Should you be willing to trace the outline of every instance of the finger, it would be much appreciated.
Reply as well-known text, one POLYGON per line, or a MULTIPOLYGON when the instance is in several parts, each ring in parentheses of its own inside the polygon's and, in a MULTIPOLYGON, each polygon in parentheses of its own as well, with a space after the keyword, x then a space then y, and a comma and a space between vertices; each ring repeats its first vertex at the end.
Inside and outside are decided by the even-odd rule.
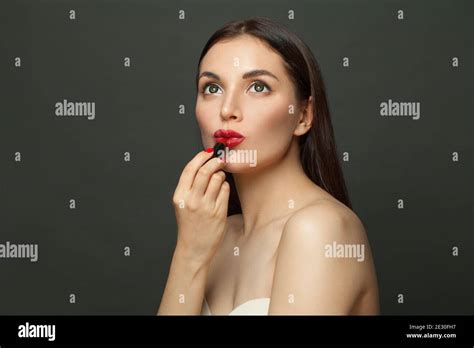
POLYGON ((197 172, 193 183, 191 188, 194 198, 202 197, 209 183, 211 176, 217 171, 223 168, 226 164, 219 158, 212 158, 200 168, 197 172))
POLYGON ((193 159, 187 163, 182 172, 177 186, 177 191, 181 190, 190 190, 195 177, 197 172, 207 160, 209 160, 212 156, 212 152, 201 151, 195 155, 193 159))
POLYGON ((221 186, 219 193, 216 200, 216 207, 222 211, 226 214, 227 214, 228 205, 229 201, 230 193, 230 184, 226 181, 224 181, 221 186))
POLYGON ((223 182, 226 178, 226 177, 225 173, 221 170, 213 174, 210 179, 209 183, 205 192, 204 197, 205 199, 211 201, 215 206, 215 202, 223 182))

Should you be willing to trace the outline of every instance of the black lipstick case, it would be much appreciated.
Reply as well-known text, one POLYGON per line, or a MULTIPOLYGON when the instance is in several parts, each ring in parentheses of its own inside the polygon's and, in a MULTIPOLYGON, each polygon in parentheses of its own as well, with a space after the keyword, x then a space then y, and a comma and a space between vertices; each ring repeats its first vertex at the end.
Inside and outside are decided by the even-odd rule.
POLYGON ((214 158, 219 156, 219 152, 225 150, 225 144, 221 143, 216 143, 213 149, 213 154, 211 158, 214 158))

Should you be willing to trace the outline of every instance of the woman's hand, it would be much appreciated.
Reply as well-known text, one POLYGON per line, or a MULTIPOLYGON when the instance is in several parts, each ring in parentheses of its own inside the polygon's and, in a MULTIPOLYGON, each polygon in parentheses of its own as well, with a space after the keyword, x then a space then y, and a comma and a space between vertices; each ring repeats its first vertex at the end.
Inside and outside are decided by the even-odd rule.
POLYGON ((230 191, 229 183, 225 181, 225 173, 221 170, 225 164, 220 158, 212 158, 212 152, 201 151, 184 168, 173 196, 173 203, 178 227, 177 248, 186 259, 201 265, 209 264, 223 238, 226 227, 228 202, 230 191))

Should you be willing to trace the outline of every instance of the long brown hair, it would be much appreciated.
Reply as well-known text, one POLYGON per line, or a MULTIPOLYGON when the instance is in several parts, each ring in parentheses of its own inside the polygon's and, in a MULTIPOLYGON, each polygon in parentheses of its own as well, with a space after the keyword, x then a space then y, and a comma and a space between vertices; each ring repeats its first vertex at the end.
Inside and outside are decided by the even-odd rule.
MULTIPOLYGON (((300 159, 305 173, 313 182, 350 208, 352 208, 340 164, 338 160, 335 139, 324 84, 318 64, 310 49, 298 36, 287 29, 282 25, 267 18, 261 17, 255 17, 245 20, 232 21, 226 24, 212 35, 204 47, 199 60, 196 78, 196 87, 198 86, 199 72, 201 61, 211 47, 219 41, 232 38, 246 34, 251 35, 265 42, 275 50, 284 60, 287 71, 295 86, 298 100, 305 103, 311 95, 313 102, 313 123, 309 131, 299 137, 300 153, 300 159)), ((229 201, 228 216, 242 213, 241 207, 232 174, 226 173, 227 179, 230 184, 231 189, 229 201)))

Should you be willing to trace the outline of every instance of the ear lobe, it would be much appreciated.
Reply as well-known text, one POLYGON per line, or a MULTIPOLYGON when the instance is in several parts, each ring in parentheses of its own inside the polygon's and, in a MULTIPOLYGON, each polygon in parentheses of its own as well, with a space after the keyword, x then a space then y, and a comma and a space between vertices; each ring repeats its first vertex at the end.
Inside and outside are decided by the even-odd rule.
POLYGON ((308 132, 311 128, 312 124, 310 123, 300 122, 297 126, 294 132, 294 135, 299 136, 303 135, 308 132))
POLYGON ((307 101, 305 106, 301 112, 299 122, 295 130, 294 134, 298 136, 305 134, 311 127, 312 126, 313 118, 313 105, 312 96, 310 96, 307 101))

